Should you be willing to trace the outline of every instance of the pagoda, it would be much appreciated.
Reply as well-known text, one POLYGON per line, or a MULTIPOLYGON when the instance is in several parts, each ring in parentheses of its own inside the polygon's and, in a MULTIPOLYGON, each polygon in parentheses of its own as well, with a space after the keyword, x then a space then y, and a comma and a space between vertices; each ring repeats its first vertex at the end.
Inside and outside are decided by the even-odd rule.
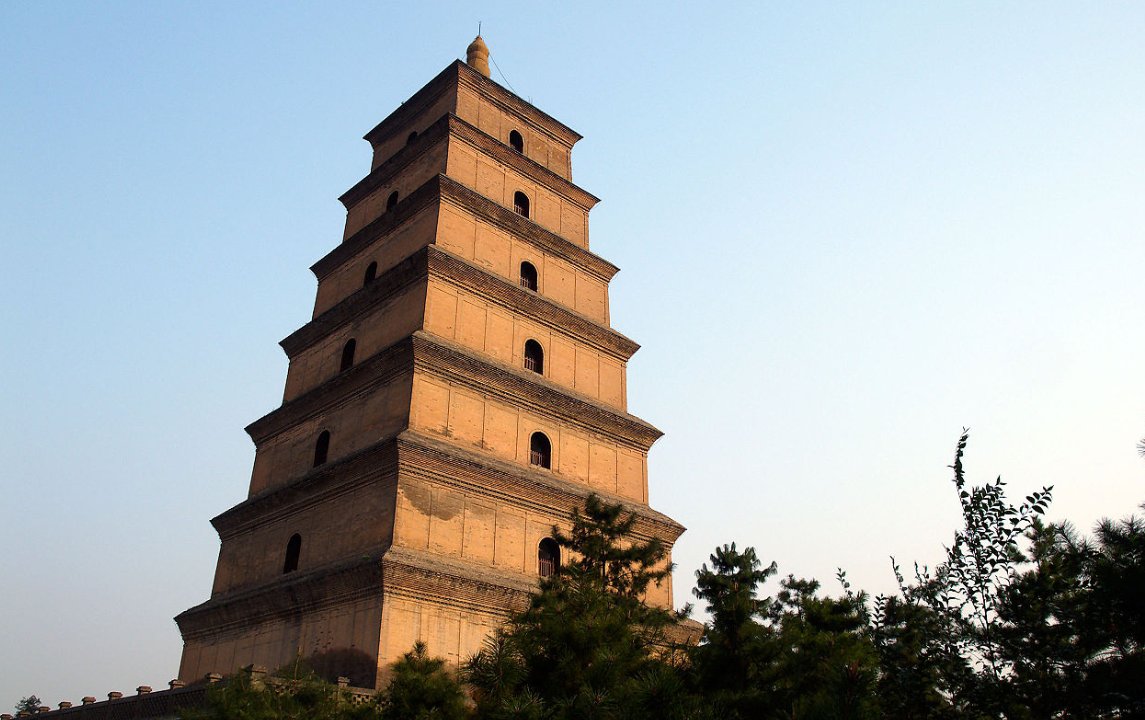
MULTIPOLYGON (((320 673, 377 688, 389 665, 421 640, 433 654, 459 665, 563 561, 551 534, 593 493, 637 515, 636 535, 673 544, 684 527, 648 507, 647 452, 662 433, 626 410, 626 364, 639 345, 610 327, 608 287, 618 268, 590 251, 588 213, 598 200, 571 180, 571 150, 580 135, 490 79, 487 47, 479 36, 468 48, 467 61, 452 63, 364 136, 373 149, 370 173, 340 197, 348 213, 343 241, 311 267, 318 283, 312 319, 280 343, 289 360, 282 405, 246 428, 256 447, 248 498, 211 520, 222 541, 210 599, 176 617, 185 644, 178 677, 187 682, 252 665, 274 669, 302 659, 320 673)), ((671 581, 649 590, 646 602, 671 608, 671 581)))

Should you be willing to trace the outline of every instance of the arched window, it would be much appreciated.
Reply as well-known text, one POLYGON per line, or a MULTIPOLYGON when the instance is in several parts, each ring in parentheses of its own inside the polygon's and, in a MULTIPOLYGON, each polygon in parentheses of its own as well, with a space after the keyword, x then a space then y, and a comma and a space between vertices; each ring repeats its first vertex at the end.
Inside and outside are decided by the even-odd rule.
POLYGON ((530 441, 530 464, 536 466, 548 469, 551 469, 551 442, 544 433, 536 432, 532 434, 530 441))
POLYGON ((354 365, 354 357, 356 346, 356 340, 351 338, 344 345, 341 357, 340 366, 340 372, 345 371, 354 365))
POLYGON ((289 573, 297 570, 298 566, 302 540, 300 534, 294 534, 288 541, 283 569, 283 574, 289 573))
POLYGON ((393 209, 396 205, 398 201, 398 193, 395 189, 389 196, 386 203, 386 210, 387 212, 393 209))
POLYGON ((418 136, 418 131, 412 131, 407 138, 406 145, 411 144, 418 136))
POLYGON ((523 153, 523 136, 516 130, 512 130, 509 135, 509 144, 517 153, 523 153))
POLYGON ((529 205, 529 199, 521 190, 514 193, 514 211, 519 214, 527 218, 530 218, 529 205))
POLYGON ((326 463, 328 455, 330 439, 330 431, 323 431, 319 436, 315 444, 314 459, 313 466, 317 467, 326 463))
POLYGON ((524 368, 543 375, 544 367, 544 352, 542 347, 539 342, 531 339, 526 341, 524 348, 524 368))
POLYGON ((545 578, 554 575, 560 567, 560 552, 558 544, 551 538, 547 537, 540 541, 538 548, 538 573, 540 577, 545 578))
POLYGON ((538 274, 535 266, 525 260, 520 267, 520 285, 530 290, 534 291, 538 291, 538 274))
POLYGON ((367 286, 375 280, 377 272, 377 262, 371 262, 367 267, 364 275, 363 286, 367 286))

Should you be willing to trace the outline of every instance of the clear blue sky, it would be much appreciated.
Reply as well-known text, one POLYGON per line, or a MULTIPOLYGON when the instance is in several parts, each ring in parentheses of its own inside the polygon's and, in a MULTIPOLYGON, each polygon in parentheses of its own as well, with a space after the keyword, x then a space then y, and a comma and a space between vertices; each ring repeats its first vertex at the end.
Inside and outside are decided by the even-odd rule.
POLYGON ((181 644, 172 615, 207 599, 218 546, 208 519, 244 497, 254 450, 242 428, 280 402, 287 361, 276 343, 309 318, 315 283, 307 268, 340 240, 344 214, 336 198, 369 170, 369 148, 360 136, 465 50, 480 19, 503 83, 586 136, 574 152, 574 179, 604 200, 592 214, 592 249, 623 268, 611 287, 613 326, 644 345, 629 367, 630 409, 667 432, 650 455, 651 501, 690 528, 677 546, 676 601, 688 601, 693 572, 719 542, 749 543, 787 572, 820 578, 833 593, 835 567, 845 567, 856 585, 879 592, 894 586, 887 556, 934 563, 957 523, 947 466, 962 425, 973 428, 966 465, 975 482, 1003 475, 1016 499, 1042 484, 1056 486, 1051 514, 1087 528, 1102 515, 1126 516, 1145 498, 1145 465, 1134 445, 1145 433, 1145 82, 1145 5, 1138 3, 487 3, 123 3, 0 3, 0 241, 2 245, 0 376, 0 711, 32 692, 50 703, 162 685, 176 674, 181 644))

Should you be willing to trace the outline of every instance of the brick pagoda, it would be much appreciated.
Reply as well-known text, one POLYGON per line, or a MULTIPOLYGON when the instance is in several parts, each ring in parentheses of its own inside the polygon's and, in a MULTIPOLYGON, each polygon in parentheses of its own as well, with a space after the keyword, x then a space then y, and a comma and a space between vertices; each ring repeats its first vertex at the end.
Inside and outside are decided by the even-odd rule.
MULTIPOLYGON (((274 669, 302 657, 325 674, 347 676, 355 686, 376 687, 389 664, 422 639, 431 653, 461 663, 561 559, 550 534, 592 492, 638 515, 637 534, 672 545, 684 528, 648 506, 647 453, 661 432, 626 410, 626 363, 639 346, 609 325, 608 285, 618 268, 590 251, 588 214, 598 199, 572 182, 570 155, 579 134, 490 80, 485 42, 478 38, 469 47, 467 63, 453 62, 365 136, 374 151, 369 174, 340 197, 348 213, 343 241, 311 267, 319 282, 312 319, 280 343, 289 359, 283 404, 246 428, 257 448, 248 498, 212 520, 222 542, 210 599, 176 617, 185 644, 178 677, 188 682, 253 664, 274 669)), ((671 585, 652 588, 647 601, 670 608, 671 585)))

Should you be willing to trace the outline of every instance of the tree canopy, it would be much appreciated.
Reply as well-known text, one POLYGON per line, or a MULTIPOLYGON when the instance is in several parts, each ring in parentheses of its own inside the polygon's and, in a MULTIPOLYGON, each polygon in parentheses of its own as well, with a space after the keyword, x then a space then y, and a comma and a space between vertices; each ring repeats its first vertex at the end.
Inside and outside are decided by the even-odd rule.
POLYGON ((552 528, 565 562, 540 583, 528 604, 455 673, 419 643, 393 666, 390 683, 372 703, 354 704, 340 689, 294 667, 284 682, 257 685, 241 675, 213 693, 209 707, 187 716, 188 720, 297 718, 341 720, 459 720, 718 719, 953 719, 1145 718, 1145 519, 1104 520, 1088 538, 1067 523, 1047 523, 1042 517, 1053 495, 1047 486, 1012 504, 1001 479, 976 487, 965 479, 962 462, 968 439, 965 431, 958 441, 951 470, 962 522, 937 567, 915 566, 909 577, 891 558, 899 592, 872 598, 851 585, 840 569, 837 594, 826 594, 817 580, 778 575, 777 563, 763 563, 753 547, 719 546, 697 572, 694 593, 708 615, 699 643, 674 645, 672 629, 681 617, 642 602, 649 589, 672 571, 662 542, 638 535, 634 515, 593 495, 570 516, 568 533, 552 528))

